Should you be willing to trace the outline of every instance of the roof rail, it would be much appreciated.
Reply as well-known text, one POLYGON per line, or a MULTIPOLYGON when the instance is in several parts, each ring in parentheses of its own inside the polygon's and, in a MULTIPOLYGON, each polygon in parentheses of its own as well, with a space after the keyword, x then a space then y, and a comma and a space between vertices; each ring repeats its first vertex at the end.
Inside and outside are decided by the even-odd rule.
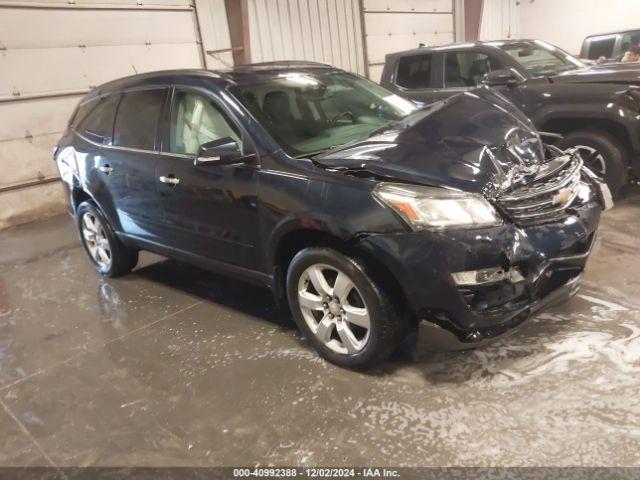
POLYGON ((326 63, 309 61, 289 60, 282 60, 280 61, 275 61, 261 62, 248 64, 238 65, 237 68, 248 67, 252 67, 287 66, 303 66, 307 65, 312 66, 332 66, 326 63))

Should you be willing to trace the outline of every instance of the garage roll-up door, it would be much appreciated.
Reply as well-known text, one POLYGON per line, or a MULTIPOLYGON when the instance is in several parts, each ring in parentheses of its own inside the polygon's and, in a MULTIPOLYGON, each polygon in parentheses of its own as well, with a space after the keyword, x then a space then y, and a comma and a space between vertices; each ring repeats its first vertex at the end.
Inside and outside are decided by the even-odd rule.
POLYGON ((29 0, 12 1, 0 0, 0 128, 0 163, 3 173, 0 183, 0 227, 42 215, 42 211, 60 209, 63 200, 58 183, 46 183, 26 188, 19 187, 55 179, 58 172, 50 155, 75 105, 81 96, 95 86, 112 79, 146 71, 173 68, 202 67, 203 58, 195 12, 189 0, 146 0, 142 6, 137 0, 76 0, 72 2, 29 0))
POLYGON ((455 38, 455 15, 454 0, 363 0, 366 46, 369 77, 375 81, 379 81, 382 71, 386 54, 417 47, 422 43, 429 45, 439 45, 453 42, 455 38))

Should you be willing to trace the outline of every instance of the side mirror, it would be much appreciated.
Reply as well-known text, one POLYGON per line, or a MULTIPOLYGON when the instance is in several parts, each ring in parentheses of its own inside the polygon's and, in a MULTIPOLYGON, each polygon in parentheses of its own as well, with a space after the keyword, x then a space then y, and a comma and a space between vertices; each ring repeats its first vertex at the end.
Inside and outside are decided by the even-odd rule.
POLYGON ((221 165, 239 163, 247 159, 242 153, 237 142, 232 137, 225 137, 220 139, 208 142, 200 146, 194 165, 221 165))
POLYGON ((520 81, 516 74, 512 71, 508 70, 496 70, 487 74, 483 77, 482 84, 486 85, 490 87, 501 86, 514 86, 521 82, 520 81))

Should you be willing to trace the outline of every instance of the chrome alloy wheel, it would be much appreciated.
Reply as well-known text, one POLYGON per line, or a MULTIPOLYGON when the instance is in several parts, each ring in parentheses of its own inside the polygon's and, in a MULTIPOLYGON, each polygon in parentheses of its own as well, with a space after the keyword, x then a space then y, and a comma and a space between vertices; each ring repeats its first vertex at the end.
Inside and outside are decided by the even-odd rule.
POLYGON ((578 151, 585 165, 593 171, 597 175, 603 179, 607 171, 606 166, 605 160, 603 156, 599 151, 592 147, 584 145, 575 145, 575 147, 578 151))
POLYGON ((111 248, 103 226, 95 214, 89 212, 85 212, 82 218, 82 233, 83 239, 92 258, 102 269, 106 270, 111 266, 112 258, 111 248))
POLYGON ((345 273, 334 267, 324 264, 314 264, 307 268, 300 277, 298 284, 298 301, 303 317, 312 333, 327 347, 340 354, 350 354, 359 352, 366 346, 369 336, 371 326, 369 312, 362 296, 358 291, 353 282, 345 273))

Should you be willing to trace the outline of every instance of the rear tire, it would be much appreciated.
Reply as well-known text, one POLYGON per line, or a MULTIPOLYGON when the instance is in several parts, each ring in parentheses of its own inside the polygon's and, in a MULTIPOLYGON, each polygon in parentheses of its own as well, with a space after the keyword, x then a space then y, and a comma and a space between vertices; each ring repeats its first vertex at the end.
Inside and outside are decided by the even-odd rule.
POLYGON ((387 358, 399 344, 405 330, 401 318, 388 295, 369 275, 365 264, 360 260, 348 257, 331 248, 312 247, 301 250, 290 263, 287 274, 287 297, 295 320, 298 326, 323 358, 339 366, 357 369, 366 369, 387 358))
POLYGON ((609 134, 598 130, 583 130, 570 133, 556 143, 557 147, 564 149, 575 147, 580 151, 586 166, 603 179, 611 191, 613 195, 617 195, 628 180, 628 169, 626 152, 624 146, 616 138, 609 134))
POLYGON ((106 218, 92 201, 84 201, 77 207, 76 216, 77 225, 84 249, 98 272, 107 277, 117 277, 129 273, 138 263, 138 251, 128 248, 118 239, 106 218))

